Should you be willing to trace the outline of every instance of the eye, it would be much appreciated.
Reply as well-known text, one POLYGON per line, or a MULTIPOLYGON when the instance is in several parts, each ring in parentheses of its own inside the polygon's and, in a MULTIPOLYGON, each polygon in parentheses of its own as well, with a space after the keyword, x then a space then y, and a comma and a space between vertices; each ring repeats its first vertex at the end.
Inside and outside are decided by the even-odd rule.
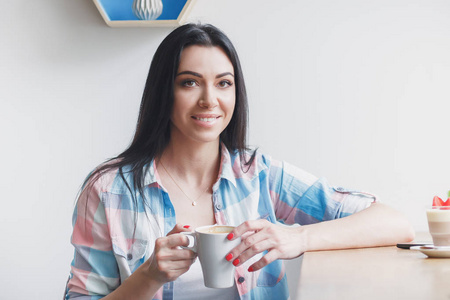
POLYGON ((219 82, 218 86, 221 88, 226 88, 231 86, 234 84, 231 81, 227 80, 223 80, 219 82))
POLYGON ((189 79, 185 79, 187 80, 183 80, 181 83, 182 86, 189 87, 194 87, 198 84, 197 83, 195 80, 189 79))

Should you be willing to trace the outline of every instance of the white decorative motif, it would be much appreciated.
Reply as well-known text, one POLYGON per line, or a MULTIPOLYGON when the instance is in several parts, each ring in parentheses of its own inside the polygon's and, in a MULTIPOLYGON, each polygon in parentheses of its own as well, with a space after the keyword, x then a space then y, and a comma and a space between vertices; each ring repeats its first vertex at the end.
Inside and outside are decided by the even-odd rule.
POLYGON ((132 8, 134 14, 136 15, 138 19, 143 20, 155 20, 161 15, 163 8, 162 0, 134 0, 132 8))

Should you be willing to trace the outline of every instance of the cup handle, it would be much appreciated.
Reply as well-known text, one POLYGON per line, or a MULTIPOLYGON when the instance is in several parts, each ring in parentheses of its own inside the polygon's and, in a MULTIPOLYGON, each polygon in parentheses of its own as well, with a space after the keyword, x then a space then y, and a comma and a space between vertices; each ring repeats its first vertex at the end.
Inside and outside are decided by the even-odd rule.
POLYGON ((195 253, 197 253, 197 241, 196 236, 194 232, 181 232, 181 234, 188 236, 189 242, 189 245, 187 246, 180 246, 180 248, 185 249, 187 249, 193 251, 195 253), (193 241, 193 245, 191 247, 189 246, 191 243, 191 239, 189 237, 192 237, 193 241))

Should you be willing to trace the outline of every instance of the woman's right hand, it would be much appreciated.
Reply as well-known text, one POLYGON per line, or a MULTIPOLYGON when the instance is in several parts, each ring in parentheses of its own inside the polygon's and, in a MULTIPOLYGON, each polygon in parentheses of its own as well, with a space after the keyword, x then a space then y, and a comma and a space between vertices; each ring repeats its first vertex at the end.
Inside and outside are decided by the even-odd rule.
POLYGON ((101 299, 115 300, 118 299, 122 300, 127 299, 131 299, 135 300, 142 299, 152 299, 161 287, 167 282, 173 281, 188 270, 196 258, 196 254, 193 251, 185 249, 180 249, 179 246, 187 246, 189 242, 188 238, 179 232, 187 232, 191 231, 188 226, 184 226, 177 224, 168 234, 166 237, 158 238, 155 242, 155 248, 151 257, 146 261, 126 280, 113 292, 101 299))
POLYGON ((187 271, 196 259, 196 255, 193 251, 186 249, 180 249, 179 246, 188 246, 189 242, 188 238, 184 235, 178 233, 183 232, 191 232, 192 230, 187 226, 176 224, 174 228, 164 237, 158 238, 155 242, 155 247, 152 256, 149 258, 147 268, 148 276, 154 280, 162 284, 176 280, 181 275, 187 271))

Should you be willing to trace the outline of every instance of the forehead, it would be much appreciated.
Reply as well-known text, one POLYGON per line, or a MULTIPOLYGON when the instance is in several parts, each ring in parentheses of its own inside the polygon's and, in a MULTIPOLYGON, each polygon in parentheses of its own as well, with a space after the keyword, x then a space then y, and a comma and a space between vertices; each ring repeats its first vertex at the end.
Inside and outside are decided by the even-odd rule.
POLYGON ((233 72, 233 68, 232 64, 230 60, 222 48, 214 46, 205 46, 193 45, 185 48, 182 52, 180 57, 180 61, 178 69, 178 72, 186 71, 187 70, 191 71, 195 71, 203 73, 214 73, 233 72))

